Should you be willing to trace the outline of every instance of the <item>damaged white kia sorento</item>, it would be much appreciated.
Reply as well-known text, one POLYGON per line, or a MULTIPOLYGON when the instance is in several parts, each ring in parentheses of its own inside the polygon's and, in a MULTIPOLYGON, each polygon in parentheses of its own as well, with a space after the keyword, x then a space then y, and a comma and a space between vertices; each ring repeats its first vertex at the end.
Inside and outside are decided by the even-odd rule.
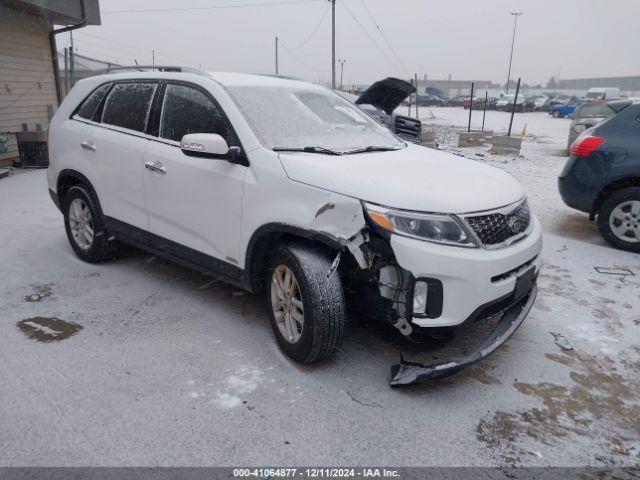
POLYGON ((300 81, 262 75, 211 73, 157 66, 153 68, 117 69, 79 81, 60 106, 51 123, 49 135, 50 162, 48 180, 51 197, 63 214, 67 234, 74 253, 87 262, 107 261, 122 242, 223 279, 251 292, 264 293, 275 337, 283 351, 296 362, 317 362, 337 352, 343 340, 347 302, 393 326, 407 338, 445 327, 467 328, 477 321, 500 315, 493 331, 463 356, 434 364, 403 362, 392 367, 392 386, 445 377, 491 354, 520 326, 534 303, 542 242, 541 229, 518 182, 501 170, 440 151, 406 143, 350 102, 326 88, 300 81))

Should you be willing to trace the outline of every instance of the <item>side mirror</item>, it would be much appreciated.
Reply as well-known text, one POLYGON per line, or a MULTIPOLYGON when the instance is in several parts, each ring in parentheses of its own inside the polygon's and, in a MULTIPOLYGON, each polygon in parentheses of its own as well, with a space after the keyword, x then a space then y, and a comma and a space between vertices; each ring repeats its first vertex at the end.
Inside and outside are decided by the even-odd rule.
POLYGON ((231 161, 235 160, 240 155, 240 147, 229 147, 225 139, 221 136, 217 134, 207 133, 196 133, 184 135, 180 144, 180 148, 184 154, 189 156, 230 160, 231 161))

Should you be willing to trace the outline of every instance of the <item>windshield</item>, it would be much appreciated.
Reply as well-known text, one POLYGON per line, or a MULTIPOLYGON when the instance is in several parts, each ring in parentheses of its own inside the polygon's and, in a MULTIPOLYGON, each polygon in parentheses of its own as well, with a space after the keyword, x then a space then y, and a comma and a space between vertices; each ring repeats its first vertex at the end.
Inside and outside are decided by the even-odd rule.
POLYGON ((327 90, 286 87, 271 87, 237 86, 228 89, 261 142, 269 149, 302 149, 306 147, 315 147, 340 152, 362 149, 369 147, 382 147, 392 149, 402 148, 405 144, 353 104, 327 90))

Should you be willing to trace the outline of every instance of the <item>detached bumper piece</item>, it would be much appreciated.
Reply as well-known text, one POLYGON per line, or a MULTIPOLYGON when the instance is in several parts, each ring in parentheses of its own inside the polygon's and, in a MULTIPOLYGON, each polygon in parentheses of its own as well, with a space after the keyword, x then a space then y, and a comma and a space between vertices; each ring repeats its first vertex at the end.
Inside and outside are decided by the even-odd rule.
POLYGON ((487 357, 508 340, 524 321, 533 306, 537 293, 537 287, 535 283, 528 294, 512 306, 507 309, 493 331, 479 347, 467 356, 454 361, 430 364, 424 364, 406 361, 401 357, 400 363, 391 367, 391 386, 399 386, 446 378, 487 357))

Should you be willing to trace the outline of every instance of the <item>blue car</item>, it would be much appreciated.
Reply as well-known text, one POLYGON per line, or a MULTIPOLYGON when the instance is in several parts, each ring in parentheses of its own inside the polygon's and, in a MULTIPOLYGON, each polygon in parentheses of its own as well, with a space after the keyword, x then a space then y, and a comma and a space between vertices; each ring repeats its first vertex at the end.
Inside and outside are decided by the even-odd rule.
POLYGON ((581 105, 581 102, 575 101, 576 102, 571 102, 567 104, 550 106, 548 111, 550 115, 551 115, 555 118, 561 118, 569 116, 573 114, 577 107, 581 105))
POLYGON ((629 101, 608 102, 615 114, 596 126, 584 131, 571 145, 571 155, 564 167, 558 180, 559 191, 564 202, 570 207, 589 214, 592 221, 596 216, 601 236, 616 248, 640 253, 640 103, 629 101))

